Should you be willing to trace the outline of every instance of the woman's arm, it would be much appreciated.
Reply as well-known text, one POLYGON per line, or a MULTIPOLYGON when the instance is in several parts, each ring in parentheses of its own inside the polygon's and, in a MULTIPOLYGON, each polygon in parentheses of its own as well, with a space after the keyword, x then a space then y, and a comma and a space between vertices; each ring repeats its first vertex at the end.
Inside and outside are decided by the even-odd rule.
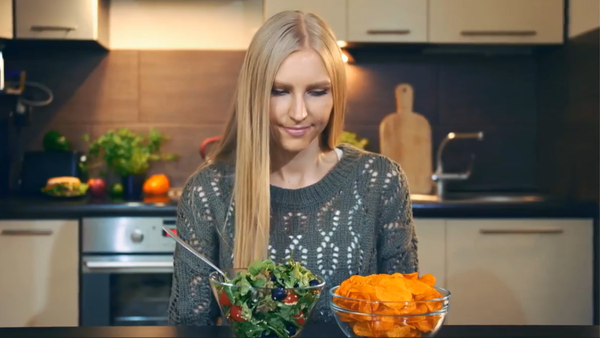
POLYGON ((407 180, 405 174, 398 164, 386 159, 380 174, 382 189, 380 204, 380 216, 378 225, 378 269, 380 273, 407 273, 418 272, 418 242, 412 216, 412 205, 407 180))
MULTIPOLYGON (((178 244, 174 253, 174 265, 173 282, 170 300, 169 313, 169 324, 180 326, 200 326, 213 325, 219 313, 218 306, 214 300, 208 279, 208 275, 212 270, 203 262, 178 244)), ((214 217, 211 212, 209 193, 211 189, 209 184, 205 184, 196 176, 188 182, 183 190, 178 206, 177 223, 177 232, 180 237, 198 251, 214 262, 218 264, 218 235, 214 225, 214 217)))

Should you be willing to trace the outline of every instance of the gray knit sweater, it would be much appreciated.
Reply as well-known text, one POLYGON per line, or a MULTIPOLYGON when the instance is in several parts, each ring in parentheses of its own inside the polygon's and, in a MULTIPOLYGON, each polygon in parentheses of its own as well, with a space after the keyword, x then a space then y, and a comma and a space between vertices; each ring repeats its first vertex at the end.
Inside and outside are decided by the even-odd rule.
MULTIPOLYGON (((412 209, 405 175, 397 164, 385 157, 342 144, 343 156, 324 178, 310 186, 294 190, 271 186, 271 200, 272 210, 269 255, 277 263, 291 256, 316 274, 324 276, 327 286, 309 321, 329 322, 333 319, 328 307, 328 290, 354 274, 366 275, 376 273, 409 273, 418 271, 417 240, 412 218, 412 209)), ((185 186, 178 207, 177 232, 185 241, 225 269, 232 267, 232 255, 234 224, 234 205, 230 205, 234 170, 229 166, 216 164, 207 167, 192 177, 185 186), (226 213, 230 214, 225 225, 226 213)), ((173 283, 169 311, 170 324, 183 326, 212 325, 220 313, 207 279, 212 269, 178 245, 175 249, 173 283)))

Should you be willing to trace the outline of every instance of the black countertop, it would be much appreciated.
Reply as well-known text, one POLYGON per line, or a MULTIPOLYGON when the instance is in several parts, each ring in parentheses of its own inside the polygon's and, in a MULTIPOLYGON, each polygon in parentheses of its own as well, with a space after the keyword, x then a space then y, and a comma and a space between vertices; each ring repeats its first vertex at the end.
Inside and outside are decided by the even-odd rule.
MULTIPOLYGON (((230 330, 223 326, 215 326, 211 327, 198 327, 194 328, 180 327, 84 327, 62 328, 6 328, 0 329, 0 337, 84 337, 222 337, 233 337, 230 330)), ((567 337, 599 337, 600 326, 489 326, 485 325, 469 326, 458 326, 448 325, 441 328, 436 337, 552 337, 560 338, 567 337)), ((300 337, 344 337, 337 324, 321 326, 307 326, 300 337)))
POLYGON ((125 200, 95 199, 90 197, 66 199, 62 199, 46 197, 27 197, 20 196, 0 199, 0 219, 22 219, 26 218, 45 219, 57 218, 66 219, 76 219, 86 217, 115 217, 119 216, 134 217, 176 217, 177 202, 170 200, 163 202, 151 202, 140 200, 125 200))
MULTIPOLYGON (((457 199, 439 202, 435 201, 428 201, 417 198, 413 199, 413 216, 417 218, 598 218, 598 204, 591 202, 576 201, 538 196, 531 201, 526 197, 521 200, 505 201, 497 201, 508 195, 493 195, 497 200, 485 200, 486 195, 467 195, 468 199, 457 199)), ((37 197, 13 196, 0 198, 0 219, 50 219, 54 218, 69 219, 76 219, 86 217, 109 217, 124 216, 135 217, 139 216, 148 217, 172 217, 176 216, 177 201, 167 199, 160 201, 95 199, 88 197, 69 199, 59 199, 42 196, 37 197)))

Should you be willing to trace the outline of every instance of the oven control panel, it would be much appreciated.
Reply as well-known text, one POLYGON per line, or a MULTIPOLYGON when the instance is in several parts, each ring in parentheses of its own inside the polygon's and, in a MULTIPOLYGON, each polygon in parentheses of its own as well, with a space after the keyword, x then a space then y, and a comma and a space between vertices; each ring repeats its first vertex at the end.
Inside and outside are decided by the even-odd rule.
POLYGON ((175 217, 99 217, 97 218, 84 218, 82 222, 82 253, 114 254, 125 253, 172 253, 175 249, 176 242, 164 231, 163 226, 168 226, 172 231, 176 233, 175 217))

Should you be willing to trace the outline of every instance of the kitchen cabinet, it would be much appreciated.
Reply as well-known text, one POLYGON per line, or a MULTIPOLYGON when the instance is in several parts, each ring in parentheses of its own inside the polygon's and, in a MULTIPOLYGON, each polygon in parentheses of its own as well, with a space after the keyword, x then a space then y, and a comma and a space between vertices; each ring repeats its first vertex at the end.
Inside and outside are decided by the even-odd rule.
POLYGON ((283 0, 264 0, 264 18, 265 20, 282 11, 291 10, 300 10, 304 12, 311 12, 323 18, 331 28, 336 36, 337 40, 347 40, 347 7, 346 0, 283 0))
POLYGON ((0 0, 0 38, 9 39, 13 39, 13 0, 0 0))
POLYGON ((569 39, 588 33, 599 28, 600 26, 600 20, 599 16, 600 12, 600 0, 571 0, 567 2, 569 6, 568 13, 569 13, 568 30, 568 35, 569 39))
POLYGON ((0 221, 0 246, 1 250, 0 261, 0 327, 66 326, 78 326, 79 262, 78 263, 79 251, 78 220, 11 220, 9 221, 0 221))
POLYGON ((442 286, 446 284, 445 277, 445 253, 446 249, 445 244, 446 232, 445 221, 440 219, 424 219, 420 218, 414 220, 417 237, 419 242, 418 246, 419 260, 419 274, 421 275, 429 273, 436 277, 436 284, 442 286))
POLYGON ((427 42, 427 1, 401 0, 348 0, 348 40, 352 42, 427 42))
POLYGON ((301 10, 318 14, 332 27, 338 39, 350 42, 379 43, 425 43, 448 44, 511 44, 522 45, 559 44, 563 43, 564 13, 564 0, 430 0, 424 1, 398 0, 264 0, 264 19, 284 10, 301 10))
POLYGON ((447 317, 447 324, 460 325, 593 325, 593 220, 553 219, 517 219, 513 220, 493 219, 455 219, 446 221, 446 273, 445 286, 452 292, 451 309, 447 317))
POLYGON ((15 39, 83 40, 96 41, 108 48, 108 10, 109 2, 105 0, 80 0, 76 1, 70 0, 16 0, 15 5, 15 39))
POLYGON ((564 0, 429 0, 429 43, 503 44, 561 44, 563 40, 564 12, 564 0))

